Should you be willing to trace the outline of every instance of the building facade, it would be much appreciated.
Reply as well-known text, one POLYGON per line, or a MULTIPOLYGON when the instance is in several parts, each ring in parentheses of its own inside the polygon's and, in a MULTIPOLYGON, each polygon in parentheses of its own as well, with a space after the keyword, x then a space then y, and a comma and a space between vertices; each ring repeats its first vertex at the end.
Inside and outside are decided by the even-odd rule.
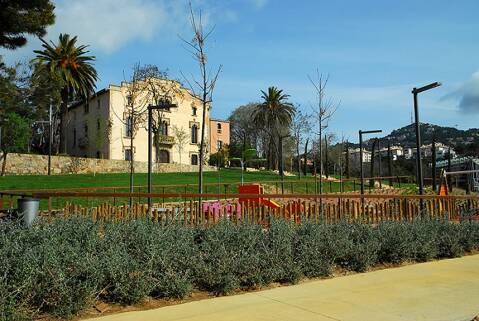
POLYGON ((221 150, 225 145, 230 145, 230 122, 222 120, 214 119, 210 119, 209 122, 210 136, 209 140, 210 144, 210 154, 214 154, 221 150))
MULTIPOLYGON (((135 161, 148 161, 148 106, 162 104, 163 108, 153 111, 153 160, 162 163, 177 163, 199 165, 199 145, 201 137, 202 115, 202 105, 200 100, 175 81, 160 79, 149 79, 135 84, 124 82, 119 85, 111 85, 107 88, 99 91, 86 102, 77 103, 69 107, 67 118, 67 153, 73 156, 120 160, 131 160, 133 155, 135 161)), ((205 134, 208 135, 209 113, 209 107, 206 113, 206 123, 205 134)), ((206 147, 205 161, 210 151, 206 147)))

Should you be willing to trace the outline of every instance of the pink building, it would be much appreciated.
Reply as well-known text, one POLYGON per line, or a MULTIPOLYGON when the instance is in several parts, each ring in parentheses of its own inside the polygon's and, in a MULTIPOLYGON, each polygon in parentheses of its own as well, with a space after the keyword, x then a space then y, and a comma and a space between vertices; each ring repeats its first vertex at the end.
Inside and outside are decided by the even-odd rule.
POLYGON ((230 145, 230 122, 228 121, 214 119, 210 119, 209 122, 210 135, 209 139, 210 145, 210 154, 217 153, 225 144, 230 145))

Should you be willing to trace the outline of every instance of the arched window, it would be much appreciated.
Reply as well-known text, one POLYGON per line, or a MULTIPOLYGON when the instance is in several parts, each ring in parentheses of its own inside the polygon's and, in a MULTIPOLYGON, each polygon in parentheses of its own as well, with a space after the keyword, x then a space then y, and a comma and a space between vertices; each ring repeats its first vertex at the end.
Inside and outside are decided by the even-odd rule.
POLYGON ((167 136, 168 134, 168 123, 166 121, 162 121, 160 125, 160 134, 163 135, 167 136))
POLYGON ((166 150, 160 150, 159 153, 159 160, 158 158, 159 163, 169 163, 169 152, 166 150))
POLYGON ((198 128, 196 124, 193 124, 191 128, 191 143, 195 144, 198 143, 198 128))
POLYGON ((217 123, 217 133, 221 133, 222 132, 222 128, 221 123, 217 123))
POLYGON ((192 154, 191 157, 191 165, 198 165, 198 155, 194 154, 192 154))

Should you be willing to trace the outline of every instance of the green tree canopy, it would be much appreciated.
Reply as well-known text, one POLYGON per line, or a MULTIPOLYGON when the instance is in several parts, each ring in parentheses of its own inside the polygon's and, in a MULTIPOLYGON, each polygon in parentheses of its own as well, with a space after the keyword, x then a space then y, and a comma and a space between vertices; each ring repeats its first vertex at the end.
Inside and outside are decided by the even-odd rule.
POLYGON ((31 133, 30 126, 28 120, 13 112, 6 112, 2 117, 0 124, 2 129, 1 133, 1 137, 0 148, 3 154, 2 177, 5 173, 6 161, 8 153, 15 152, 24 152, 27 148, 27 147, 31 133))
POLYGON ((289 127, 295 113, 295 108, 292 104, 288 102, 289 95, 283 93, 283 91, 275 87, 269 87, 267 92, 261 91, 262 95, 261 97, 263 101, 262 103, 258 105, 254 112, 254 121, 259 126, 265 126, 270 130, 272 135, 278 136, 281 127, 289 127))
POLYGON ((66 125, 64 119, 66 115, 70 96, 75 95, 86 98, 91 93, 95 90, 95 83, 98 78, 96 70, 93 66, 94 56, 88 56, 89 52, 86 45, 77 45, 77 36, 72 38, 67 34, 60 34, 58 44, 51 42, 49 43, 41 38, 43 50, 34 50, 38 57, 34 60, 39 63, 41 67, 36 72, 48 74, 53 80, 61 82, 61 98, 62 102, 60 112, 60 150, 66 152, 66 125))
POLYGON ((0 47, 4 47, 10 49, 15 49, 26 44, 26 34, 34 35, 42 38, 46 33, 46 27, 54 23, 55 19, 53 3, 49 0, 0 0, 0 47))

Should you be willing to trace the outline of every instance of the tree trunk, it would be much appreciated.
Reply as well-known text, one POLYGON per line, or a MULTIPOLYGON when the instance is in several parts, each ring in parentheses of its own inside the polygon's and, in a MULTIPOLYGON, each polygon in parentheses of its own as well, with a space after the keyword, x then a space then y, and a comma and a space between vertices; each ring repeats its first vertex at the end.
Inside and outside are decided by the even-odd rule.
POLYGON ((431 170, 432 186, 432 190, 435 191, 436 191, 437 187, 436 180, 436 146, 435 137, 433 137, 431 149, 432 154, 431 157, 431 170))
POLYGON ((349 146, 347 141, 346 145, 345 158, 346 176, 349 180, 350 176, 350 162, 349 157, 350 159, 349 150, 349 146))
POLYGON ((329 178, 329 161, 328 146, 328 142, 326 134, 324 138, 325 142, 325 174, 326 178, 329 178))
MULTIPOLYGON (((448 157, 447 168, 447 172, 451 172, 452 168, 451 159, 451 151, 449 147, 448 152, 448 157)), ((447 175, 447 183, 449 188, 449 192, 452 192, 453 190, 451 176, 449 175, 447 175)))
POLYGON ((303 173, 306 178, 307 174, 307 149, 309 141, 309 137, 306 141, 305 145, 304 154, 303 173))
MULTIPOLYGON (((206 115, 206 112, 208 107, 206 102, 207 100, 207 96, 206 92, 204 92, 202 102, 203 106, 202 115, 201 138, 200 148, 199 165, 199 183, 198 190, 201 195, 203 191, 203 167, 205 140, 206 115)), ((206 88, 206 84, 205 86, 202 88, 206 88)))
POLYGON ((389 140, 388 143, 388 176, 390 176, 391 177, 389 181, 389 185, 392 186, 393 186, 393 182, 392 175, 393 175, 392 170, 392 155, 391 148, 389 140))
POLYGON ((4 151, 3 154, 3 160, 2 167, 1 176, 5 176, 6 167, 7 157, 7 152, 4 151))
POLYGON ((64 87, 61 91, 61 98, 62 100, 60 114, 60 145, 59 143, 60 149, 60 153, 65 153, 67 152, 66 143, 67 145, 66 132, 66 118, 68 106, 69 93, 69 89, 68 87, 64 87))
MULTIPOLYGON (((374 177, 374 167, 375 155, 375 151, 377 140, 374 140, 372 146, 371 156, 370 167, 370 176, 371 178, 374 177)), ((374 188, 374 179, 370 179, 369 182, 369 184, 370 188, 374 188)))
POLYGON ((296 144, 297 154, 297 158, 298 174, 298 178, 300 181, 301 177, 301 159, 300 154, 299 141, 298 139, 296 144))

